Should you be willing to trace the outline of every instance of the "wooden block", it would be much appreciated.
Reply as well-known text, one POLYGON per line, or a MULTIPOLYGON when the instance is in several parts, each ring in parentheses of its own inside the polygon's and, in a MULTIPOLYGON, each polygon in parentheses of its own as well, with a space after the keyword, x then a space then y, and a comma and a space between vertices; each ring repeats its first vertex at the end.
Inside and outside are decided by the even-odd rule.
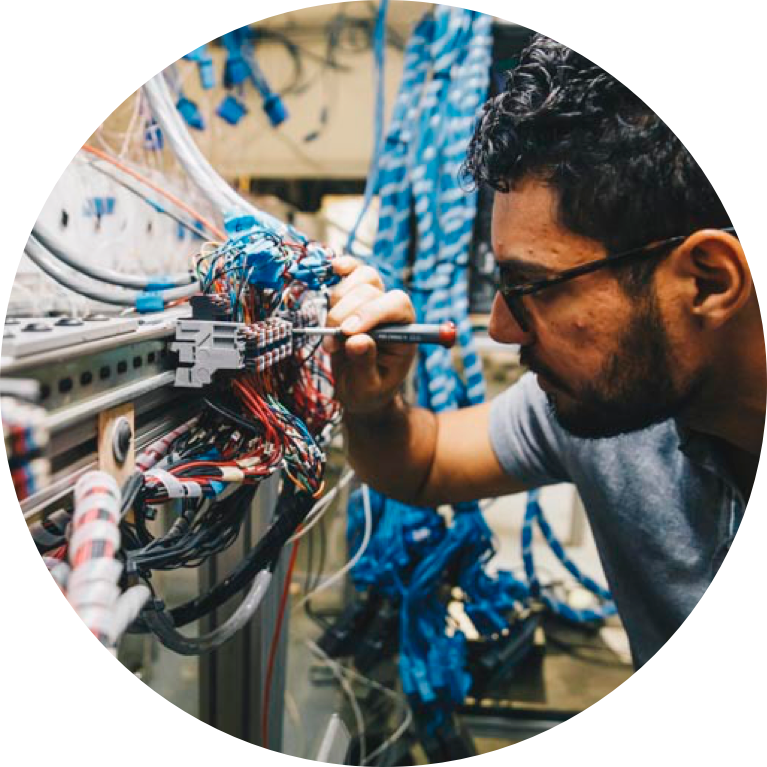
POLYGON ((112 475, 121 486, 135 468, 135 433, 134 412, 133 403, 127 403, 99 413, 98 420, 98 463, 99 469, 112 475), (113 444, 115 429, 119 420, 124 417, 128 421, 133 435, 125 460, 122 464, 118 463, 114 455, 113 444))

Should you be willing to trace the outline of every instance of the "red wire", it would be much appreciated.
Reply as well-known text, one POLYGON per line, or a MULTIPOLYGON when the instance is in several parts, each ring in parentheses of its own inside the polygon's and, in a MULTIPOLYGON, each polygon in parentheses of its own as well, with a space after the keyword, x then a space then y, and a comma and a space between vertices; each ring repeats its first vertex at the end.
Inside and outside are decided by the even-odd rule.
POLYGON ((292 574, 295 564, 300 540, 296 540, 293 545, 282 592, 275 629, 270 648, 267 672, 262 701, 262 719, 261 723, 262 733, 262 744, 264 748, 268 748, 268 715, 272 680, 277 649, 278 647, 292 574))

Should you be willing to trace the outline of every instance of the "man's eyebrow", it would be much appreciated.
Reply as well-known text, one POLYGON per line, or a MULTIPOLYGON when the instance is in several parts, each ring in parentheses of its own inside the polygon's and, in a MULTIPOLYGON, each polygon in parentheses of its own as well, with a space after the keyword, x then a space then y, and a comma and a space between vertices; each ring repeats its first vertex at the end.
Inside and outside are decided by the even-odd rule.
POLYGON ((551 276, 552 272, 548 267, 540 264, 513 257, 504 257, 502 261, 497 261, 499 269, 504 272, 513 274, 516 278, 522 278, 528 280, 532 280, 551 276))

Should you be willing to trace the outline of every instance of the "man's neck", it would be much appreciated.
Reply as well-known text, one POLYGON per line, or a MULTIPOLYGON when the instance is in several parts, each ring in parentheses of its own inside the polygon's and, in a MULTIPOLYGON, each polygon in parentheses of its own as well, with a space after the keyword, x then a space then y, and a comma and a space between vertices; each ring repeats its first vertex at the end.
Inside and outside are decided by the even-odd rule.
POLYGON ((765 424, 765 404, 767 397, 767 372, 765 368, 764 345, 760 338, 755 349, 747 350, 741 348, 731 361, 722 360, 715 370, 713 376, 705 384, 700 394, 678 419, 679 423, 688 429, 716 438, 733 475, 746 498, 750 494, 761 450, 765 424))

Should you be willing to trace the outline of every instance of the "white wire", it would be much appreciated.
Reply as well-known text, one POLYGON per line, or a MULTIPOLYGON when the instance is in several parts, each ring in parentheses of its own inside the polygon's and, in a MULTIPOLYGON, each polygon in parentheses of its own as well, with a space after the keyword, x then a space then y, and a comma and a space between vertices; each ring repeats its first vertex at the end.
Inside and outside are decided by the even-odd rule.
POLYGON ((341 665, 340 667, 342 671, 363 683, 383 693, 392 699, 403 710, 403 720, 394 732, 369 755, 366 760, 361 761, 363 765, 371 763, 374 759, 382 753, 403 736, 410 726, 413 720, 412 711, 405 697, 377 682, 363 675, 351 668, 341 665))
POLYGON ((366 765, 372 763, 374 759, 384 752, 400 739, 402 738, 412 724, 413 718, 411 707, 405 704, 405 715, 401 724, 394 733, 369 755, 366 760, 362 761, 362 765, 366 765))
POLYGON ((366 765, 372 763, 374 759, 384 752, 403 736, 412 723, 413 719, 412 711, 404 696, 347 666, 341 664, 331 659, 311 640, 307 640, 306 645, 326 662, 330 661, 336 664, 338 672, 362 683, 384 694, 394 701, 403 713, 402 721, 394 732, 370 754, 365 758, 360 760, 361 765, 366 765))
POLYGON ((358 550, 349 562, 338 571, 319 584, 315 589, 308 593, 295 605, 294 609, 300 608, 310 599, 319 592, 324 590, 337 582, 350 570, 354 567, 365 552, 371 538, 373 524, 369 490, 368 485, 362 485, 363 504, 365 519, 365 527, 363 539, 358 550))
POLYGON ((307 516, 307 520, 301 530, 288 539, 286 545, 294 542, 305 536, 322 518, 340 491, 352 480, 355 475, 354 470, 349 470, 338 482, 335 487, 314 505, 307 516))
POLYGON ((134 95, 133 109, 130 120, 125 133, 120 151, 118 155, 118 159, 123 160, 130 146, 132 139, 134 138, 136 125, 140 116, 141 108, 141 91, 139 90, 134 95))
POLYGON ((316 643, 311 640, 307 640, 306 644, 328 667, 336 678, 347 697, 355 719, 359 743, 360 757, 360 764, 364 765, 367 757, 366 752, 366 732, 364 719, 356 696, 344 673, 345 669, 339 663, 328 656, 316 643))

